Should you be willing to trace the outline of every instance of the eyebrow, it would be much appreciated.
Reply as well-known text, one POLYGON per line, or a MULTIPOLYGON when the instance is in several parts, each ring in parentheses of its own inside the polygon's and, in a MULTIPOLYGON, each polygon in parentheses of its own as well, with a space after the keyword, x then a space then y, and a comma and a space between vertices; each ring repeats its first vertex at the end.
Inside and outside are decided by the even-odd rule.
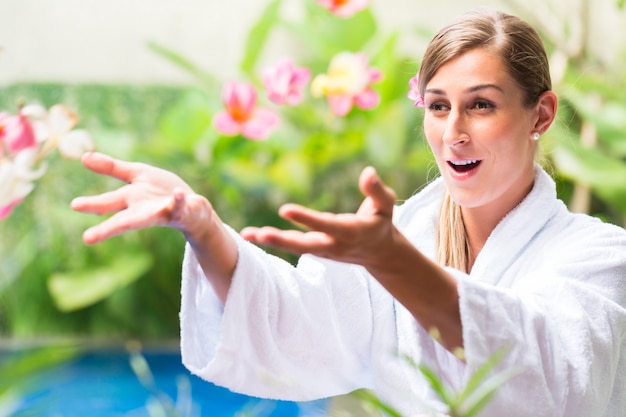
MULTIPOLYGON (((495 84, 487 83, 485 84, 481 84, 474 86, 473 86, 466 91, 472 93, 479 91, 492 88, 504 93, 504 90, 499 86, 495 84)), ((445 92, 443 90, 435 88, 427 88, 425 92, 430 93, 441 95, 445 95, 445 92)))

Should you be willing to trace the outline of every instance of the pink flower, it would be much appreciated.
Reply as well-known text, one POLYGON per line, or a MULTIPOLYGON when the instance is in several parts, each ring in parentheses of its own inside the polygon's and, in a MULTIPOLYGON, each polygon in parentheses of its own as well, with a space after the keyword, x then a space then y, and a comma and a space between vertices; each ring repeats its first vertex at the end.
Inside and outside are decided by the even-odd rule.
POLYGON ((356 13, 368 7, 369 5, 369 0, 317 0, 317 3, 329 10, 330 12, 339 17, 343 18, 347 18, 351 17, 356 13))
POLYGON ((291 60, 287 58, 282 58, 275 66, 267 68, 263 75, 263 83, 267 91, 268 97, 272 102, 281 105, 289 105, 294 106, 300 103, 303 97, 303 91, 311 77, 311 73, 309 69, 305 67, 296 67, 291 60))
POLYGON ((19 113, 13 116, 0 112, 0 220, 9 216, 15 206, 21 203, 24 199, 35 187, 35 182, 45 174, 47 165, 44 159, 52 150, 57 149, 61 155, 67 158, 78 158, 86 151, 93 150, 95 146, 91 137, 85 130, 73 129, 78 120, 77 115, 68 108, 62 105, 55 105, 48 111, 40 105, 28 105, 20 108, 19 113))
POLYGON ((329 64, 328 73, 319 75, 312 82, 311 89, 314 96, 326 96, 332 112, 337 116, 344 116, 350 112, 354 105, 365 110, 373 109, 379 104, 380 98, 377 92, 373 90, 370 86, 382 79, 382 74, 378 69, 369 67, 367 57, 363 54, 343 52, 334 57, 329 64))
POLYGON ((10 155, 14 155, 25 149, 36 147, 39 145, 38 144, 32 124, 26 116, 22 114, 11 116, 5 115, 4 113, 0 119, 0 138, 10 155))
POLYGON ((412 77, 409 81, 409 85, 410 89, 407 95, 408 98, 414 101, 413 105, 416 107, 425 107, 424 99, 421 95, 419 91, 419 73, 412 77))
POLYGON ((14 201, 8 205, 4 207, 0 207, 0 220, 2 220, 10 215, 14 207, 21 203, 23 199, 19 199, 14 201))
POLYGON ((268 109, 257 107, 257 94, 255 89, 250 83, 244 82, 229 82, 224 85, 222 93, 222 99, 225 109, 216 113, 213 119, 213 126, 222 134, 228 136, 233 136, 239 134, 251 140, 263 140, 267 138, 271 132, 278 124, 280 119, 277 114, 268 109))

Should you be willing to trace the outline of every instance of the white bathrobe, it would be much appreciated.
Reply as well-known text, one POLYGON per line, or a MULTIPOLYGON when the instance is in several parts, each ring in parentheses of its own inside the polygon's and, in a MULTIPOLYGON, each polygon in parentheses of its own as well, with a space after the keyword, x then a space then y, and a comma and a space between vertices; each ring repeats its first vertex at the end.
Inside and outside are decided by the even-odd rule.
MULTIPOLYGON (((553 180, 539 167, 531 193, 498 224, 481 251, 470 274, 448 269, 458 281, 466 365, 436 343, 403 306, 393 299, 363 267, 303 255, 296 268, 238 237, 239 259, 225 307, 221 306, 204 276, 192 251, 187 247, 183 270, 181 321, 181 346, 183 361, 190 371, 212 382, 238 392, 265 398, 302 401, 338 395, 360 388, 375 389, 379 396, 407 417, 439 407, 421 374, 408 364, 405 355, 434 369, 453 389, 461 389, 470 375, 503 345, 510 349, 499 369, 518 369, 522 372, 505 383, 481 416, 508 417, 609 417, 626 416, 626 230, 585 215, 571 214, 557 197, 553 180)), ((394 210, 394 223, 417 248, 430 258, 435 256, 435 228, 443 187, 439 178, 394 210)))

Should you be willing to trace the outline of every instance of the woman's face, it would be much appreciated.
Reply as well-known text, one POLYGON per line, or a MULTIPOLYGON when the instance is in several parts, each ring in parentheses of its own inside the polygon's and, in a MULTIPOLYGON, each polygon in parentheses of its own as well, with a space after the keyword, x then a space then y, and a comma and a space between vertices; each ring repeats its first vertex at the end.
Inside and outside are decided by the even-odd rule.
POLYGON ((534 176, 533 163, 536 144, 531 138, 536 121, 535 112, 522 106, 522 91, 506 71, 499 57, 481 48, 469 51, 441 66, 426 86, 424 97, 425 105, 424 130, 452 199, 465 209, 488 207, 498 210, 509 210, 516 206, 531 189, 534 176))

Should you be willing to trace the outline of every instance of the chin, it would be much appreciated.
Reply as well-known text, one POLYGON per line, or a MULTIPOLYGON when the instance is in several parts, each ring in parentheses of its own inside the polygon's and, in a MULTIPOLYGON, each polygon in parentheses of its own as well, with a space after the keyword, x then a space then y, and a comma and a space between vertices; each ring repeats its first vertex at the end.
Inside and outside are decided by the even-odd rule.
POLYGON ((474 191, 466 190, 454 190, 448 189, 450 195, 452 200, 458 205, 464 208, 474 208, 482 206, 486 204, 485 202, 488 200, 485 196, 474 191))

